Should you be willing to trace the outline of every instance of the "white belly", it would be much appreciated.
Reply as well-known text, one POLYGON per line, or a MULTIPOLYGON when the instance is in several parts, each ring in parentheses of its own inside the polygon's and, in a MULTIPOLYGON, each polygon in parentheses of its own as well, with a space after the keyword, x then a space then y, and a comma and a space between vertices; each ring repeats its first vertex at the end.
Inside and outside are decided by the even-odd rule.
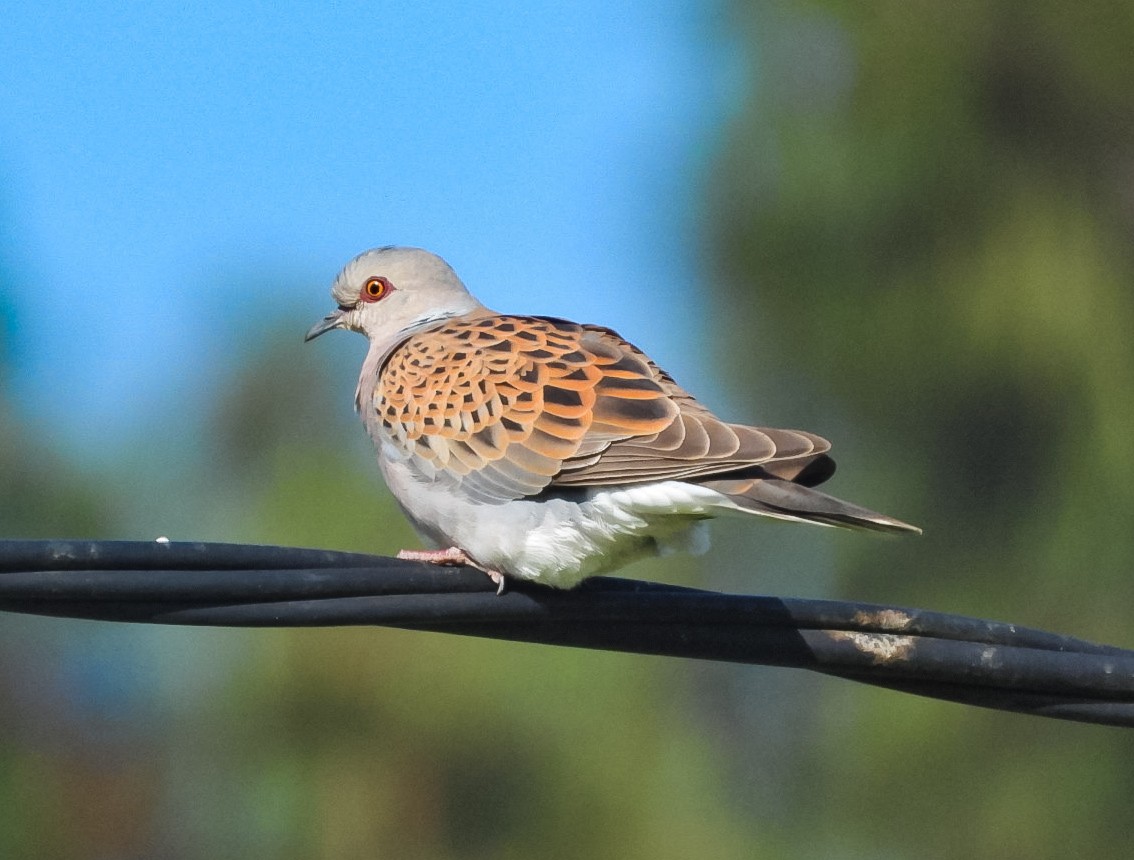
POLYGON ((701 552, 708 546, 705 518, 720 514, 723 497, 714 491, 677 481, 590 490, 567 497, 537 501, 519 500, 493 505, 469 501, 461 496, 459 489, 424 482, 413 476, 404 463, 380 459, 383 474, 392 493, 419 532, 442 547, 457 546, 485 568, 563 588, 572 587, 586 577, 618 568, 636 559, 679 550, 701 552))

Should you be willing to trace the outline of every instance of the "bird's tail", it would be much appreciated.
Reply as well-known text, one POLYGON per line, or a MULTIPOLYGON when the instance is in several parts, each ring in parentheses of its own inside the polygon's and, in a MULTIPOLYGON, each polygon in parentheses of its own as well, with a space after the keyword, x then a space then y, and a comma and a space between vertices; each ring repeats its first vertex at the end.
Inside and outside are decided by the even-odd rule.
POLYGON ((726 495, 738 510, 785 520, 810 522, 824 525, 889 533, 921 533, 921 529, 896 519, 841 500, 814 489, 784 480, 769 478, 735 478, 702 481, 703 485, 726 495))

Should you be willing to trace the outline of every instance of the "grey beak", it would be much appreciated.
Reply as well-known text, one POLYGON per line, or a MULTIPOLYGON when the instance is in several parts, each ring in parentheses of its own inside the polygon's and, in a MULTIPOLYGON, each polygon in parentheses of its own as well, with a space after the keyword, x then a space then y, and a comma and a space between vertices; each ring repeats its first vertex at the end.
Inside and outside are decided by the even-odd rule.
POLYGON ((341 322, 346 310, 339 308, 329 314, 309 329, 304 338, 305 342, 309 341, 325 333, 340 326, 341 322))

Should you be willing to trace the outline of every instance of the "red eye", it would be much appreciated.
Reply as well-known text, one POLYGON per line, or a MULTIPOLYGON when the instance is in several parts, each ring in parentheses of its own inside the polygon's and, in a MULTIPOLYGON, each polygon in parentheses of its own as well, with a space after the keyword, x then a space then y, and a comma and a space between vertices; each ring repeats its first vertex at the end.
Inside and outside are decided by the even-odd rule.
POLYGON ((391 283, 384 277, 377 276, 369 278, 364 285, 360 294, 360 300, 367 302, 375 302, 386 296, 393 288, 391 283))

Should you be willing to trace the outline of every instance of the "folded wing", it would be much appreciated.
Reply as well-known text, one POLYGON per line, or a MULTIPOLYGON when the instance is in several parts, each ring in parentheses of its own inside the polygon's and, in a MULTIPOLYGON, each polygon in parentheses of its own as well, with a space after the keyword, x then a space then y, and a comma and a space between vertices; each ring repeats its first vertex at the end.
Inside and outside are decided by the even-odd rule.
POLYGON ((801 431, 751 427, 723 422, 686 392, 646 356, 611 330, 543 317, 485 315, 448 322, 412 336, 388 357, 366 419, 425 479, 449 482, 472 498, 490 504, 538 495, 550 488, 626 484, 672 479, 698 480, 744 470, 743 479, 775 478, 810 485, 823 481, 834 471, 826 439, 801 431))

